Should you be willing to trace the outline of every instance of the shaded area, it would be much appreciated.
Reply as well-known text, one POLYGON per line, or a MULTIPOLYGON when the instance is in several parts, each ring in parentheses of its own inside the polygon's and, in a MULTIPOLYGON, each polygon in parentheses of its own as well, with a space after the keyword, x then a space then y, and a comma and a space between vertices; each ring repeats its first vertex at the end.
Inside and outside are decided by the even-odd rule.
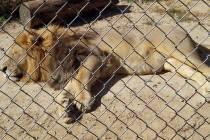
POLYGON ((95 98, 95 101, 91 110, 89 111, 94 111, 99 107, 100 107, 102 103, 101 101, 102 97, 106 95, 107 93, 111 91, 111 89, 118 81, 123 80, 121 79, 125 77, 128 75, 114 75, 110 77, 102 80, 99 80, 93 84, 93 86, 91 90, 91 92, 95 98))
POLYGON ((49 22, 38 21, 41 22, 35 26, 32 27, 34 28, 38 28, 48 25, 46 24, 51 24, 51 23, 63 26, 65 27, 70 26, 81 26, 85 24, 93 22, 104 19, 108 17, 110 17, 121 14, 126 13, 132 12, 128 9, 130 9, 130 6, 126 5, 111 5, 111 6, 103 8, 96 8, 89 12, 83 12, 79 13, 79 15, 68 17, 70 18, 63 18, 59 16, 58 15, 55 19, 53 18, 52 20, 51 18, 49 22))
POLYGON ((60 19, 64 26, 68 25, 69 24, 71 26, 79 26, 92 22, 108 18, 109 17, 126 13, 130 13, 131 12, 130 10, 130 6, 126 5, 114 5, 109 7, 102 9, 104 8, 98 9, 96 8, 95 10, 89 13, 83 13, 79 16, 75 18, 71 18, 67 20, 61 19, 60 19))

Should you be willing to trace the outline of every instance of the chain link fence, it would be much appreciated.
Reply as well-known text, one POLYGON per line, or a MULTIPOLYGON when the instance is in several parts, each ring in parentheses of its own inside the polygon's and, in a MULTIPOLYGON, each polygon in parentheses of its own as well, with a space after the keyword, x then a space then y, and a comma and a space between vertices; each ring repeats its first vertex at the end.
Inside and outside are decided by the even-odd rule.
POLYGON ((8 3, 0 0, 0 11, 5 14, 0 15, 0 45, 1 49, 0 56, 1 73, 0 84, 0 139, 4 140, 15 139, 67 139, 71 140, 76 139, 90 140, 95 139, 123 139, 127 140, 134 139, 150 140, 155 139, 159 140, 210 139, 210 123, 209 114, 210 106, 208 102, 209 83, 208 76, 209 55, 210 39, 210 0, 163 0, 119 1, 98 1, 45 1, 33 0, 38 6, 28 5, 27 0, 8 3), (54 42, 45 51, 47 55, 40 55, 23 66, 22 62, 29 61, 29 57, 33 57, 32 50, 43 45, 46 33, 52 36, 51 40, 45 43, 54 42), (122 51, 126 48, 116 49, 122 42, 133 49, 125 56, 120 58, 119 64, 113 59, 119 55, 117 51, 122 51), (141 53, 144 49, 138 50, 135 45, 142 47, 147 40, 153 47, 152 52, 141 53), (161 53, 161 46, 165 41, 174 48, 166 55, 161 53), (132 66, 139 58, 143 58, 142 67, 146 69, 141 73, 132 66), (26 32, 26 39, 36 36, 32 44, 25 39, 26 44, 21 44, 18 38, 26 32), (33 76, 37 69, 41 69, 40 73, 47 75, 47 79, 37 79, 33 76), (154 60, 157 65, 151 73, 151 63, 149 54, 157 54, 154 60), (75 45, 72 49, 67 48, 68 54, 65 50, 55 49, 60 42, 60 47, 65 47, 69 42, 75 45), (185 59, 180 64, 167 62, 172 55, 176 59, 185 59), (122 66, 131 71, 128 75, 117 74, 122 66), (77 95, 70 91, 80 84, 83 88, 77 95), (93 70, 89 67, 95 60, 103 62, 93 70), (89 91, 93 99, 87 104, 81 104, 85 100, 89 91), (101 54, 101 43, 108 47, 108 52, 101 54), (43 63, 48 56, 50 61, 60 60, 59 63, 43 63), (18 19, 17 12, 21 6, 25 8, 18 19), (85 83, 79 80, 86 76, 91 75, 85 83), (7 72, 12 65, 17 67, 11 73, 7 72), (91 47, 90 42, 97 37, 98 41, 91 47), (159 33, 155 35, 155 40, 150 39, 152 33, 156 33, 157 29, 159 33), (181 47, 188 47, 192 45, 190 49, 183 52, 181 47), (139 56, 128 62, 131 56, 139 54, 139 56), (69 125, 62 120, 71 118, 69 125), (89 48, 88 51, 81 48, 81 44, 89 48), (29 77, 23 80, 17 81, 22 78, 23 74, 29 77), (185 34, 178 34, 177 29, 182 30, 185 34), (183 42, 189 39, 193 42, 189 44, 183 42), (60 95, 68 97, 59 101, 60 95), (17 75, 17 69, 25 72, 17 75), (80 48, 81 52, 74 51, 76 47, 80 48), (34 69, 34 60, 39 60, 34 69), (28 43, 30 44, 30 48, 23 48, 28 43), (79 62, 72 64, 75 57, 79 62), (51 24, 61 24, 53 28, 51 24), (105 78, 97 78, 97 73, 105 78), (81 68, 86 69, 82 76, 81 68), (166 68, 165 64, 169 64, 170 70, 166 68), (117 67, 108 67, 114 63, 117 67), (159 71, 163 67, 168 71, 159 71), (80 97, 83 91, 87 94, 80 97), (9 60, 7 67, 3 65, 9 60), (19 49, 13 49, 16 44, 19 49), (19 52, 26 52, 20 56, 19 52), (29 72, 25 68, 34 70, 29 72), (92 102, 91 109, 87 110, 92 102), (203 88, 207 94, 202 93, 203 88), (95 11, 88 12, 91 8, 95 11), (89 62, 90 57, 95 57, 89 62), (166 32, 165 27, 170 28, 166 32), (91 83, 95 77, 97 80, 91 83), (59 113, 61 107, 63 112, 59 113), (179 41, 174 42, 178 37, 179 41), (107 69, 111 72, 104 71, 107 69))

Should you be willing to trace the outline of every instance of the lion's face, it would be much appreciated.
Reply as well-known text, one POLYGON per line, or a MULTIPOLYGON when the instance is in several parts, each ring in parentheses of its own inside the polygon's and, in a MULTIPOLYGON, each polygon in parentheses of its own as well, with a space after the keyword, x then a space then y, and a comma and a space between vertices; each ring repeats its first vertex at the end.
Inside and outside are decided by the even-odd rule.
POLYGON ((33 35, 27 32, 23 32, 16 38, 14 43, 9 49, 6 53, 5 58, 6 56, 6 60, 0 67, 1 71, 3 72, 6 77, 14 81, 19 81, 26 78, 27 77, 34 80, 38 80, 39 76, 39 68, 37 64, 37 60, 38 62, 43 56, 43 52, 38 44, 37 44, 39 40, 33 35))
POLYGON ((22 78, 27 68, 26 69, 27 65, 27 61, 25 60, 27 60, 26 56, 27 58, 26 50, 22 48, 15 44, 13 45, 12 45, 10 49, 7 53, 7 59, 4 64, 3 64, 1 69, 5 76, 11 79, 11 80, 18 81, 22 78))

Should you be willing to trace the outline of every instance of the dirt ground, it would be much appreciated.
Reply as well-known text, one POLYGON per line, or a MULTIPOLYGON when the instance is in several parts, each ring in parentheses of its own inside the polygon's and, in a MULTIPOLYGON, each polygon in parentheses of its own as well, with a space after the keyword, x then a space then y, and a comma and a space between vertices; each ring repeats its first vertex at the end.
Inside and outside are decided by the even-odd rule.
MULTIPOLYGON (((210 104, 204 102, 204 98, 200 94, 195 91, 198 86, 195 82, 182 78, 174 73, 165 73, 160 75, 132 76, 128 76, 123 78, 115 76, 111 78, 107 81, 99 84, 101 88, 100 99, 97 106, 94 111, 86 114, 79 121, 69 125, 63 125, 59 123, 59 117, 57 114, 57 105, 55 99, 59 92, 51 89, 44 83, 33 83, 29 84, 19 83, 15 83, 4 78, 1 73, 0 77, 0 139, 6 140, 15 139, 44 139, 48 140, 59 139, 69 140, 80 139, 88 140, 101 139, 118 139, 131 140, 136 139, 153 140, 151 139, 180 140, 186 139, 193 140, 210 139, 210 104)), ((134 3, 120 2, 117 7, 110 9, 101 14, 103 17, 96 21, 91 20, 89 24, 84 24, 78 27, 82 30, 86 30, 90 28, 97 31, 108 30, 114 28, 124 34, 130 30, 135 26, 137 28, 146 24, 153 25, 154 21, 159 23, 156 25, 177 25, 175 20, 179 21, 179 25, 183 27, 198 42, 205 44, 210 44, 210 15, 209 0, 197 1, 199 0, 183 0, 183 2, 173 0, 143 3, 140 2, 134 3), (168 14, 165 14, 165 9, 168 9, 168 14), (187 4, 188 8, 182 5, 187 4), (124 12, 124 14, 119 13, 124 12)), ((23 28, 18 22, 13 21, 5 24, 0 34, 0 45, 1 49, 7 50, 12 43, 14 38, 23 28)), ((0 65, 5 59, 3 51, 0 51, 0 65)), ((79 28, 75 26, 73 28, 79 28)))

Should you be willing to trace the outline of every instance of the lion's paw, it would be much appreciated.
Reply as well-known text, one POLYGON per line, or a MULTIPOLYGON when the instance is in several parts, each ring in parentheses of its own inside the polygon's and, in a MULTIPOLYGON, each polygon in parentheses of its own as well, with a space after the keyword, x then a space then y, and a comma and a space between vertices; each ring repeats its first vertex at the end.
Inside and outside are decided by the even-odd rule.
POLYGON ((59 107, 58 113, 60 118, 59 121, 60 122, 63 124, 69 124, 74 122, 80 119, 81 118, 81 114, 80 112, 74 104, 69 104, 68 106, 62 107, 63 106, 59 107))
POLYGON ((70 124, 74 122, 75 121, 73 117, 69 117, 68 113, 66 112, 65 111, 60 119, 60 123, 61 122, 65 124, 70 124))
POLYGON ((78 109, 83 112, 86 112, 91 110, 92 106, 94 101, 91 96, 88 92, 83 92, 81 93, 77 96, 75 100, 75 104, 77 108, 78 109))

